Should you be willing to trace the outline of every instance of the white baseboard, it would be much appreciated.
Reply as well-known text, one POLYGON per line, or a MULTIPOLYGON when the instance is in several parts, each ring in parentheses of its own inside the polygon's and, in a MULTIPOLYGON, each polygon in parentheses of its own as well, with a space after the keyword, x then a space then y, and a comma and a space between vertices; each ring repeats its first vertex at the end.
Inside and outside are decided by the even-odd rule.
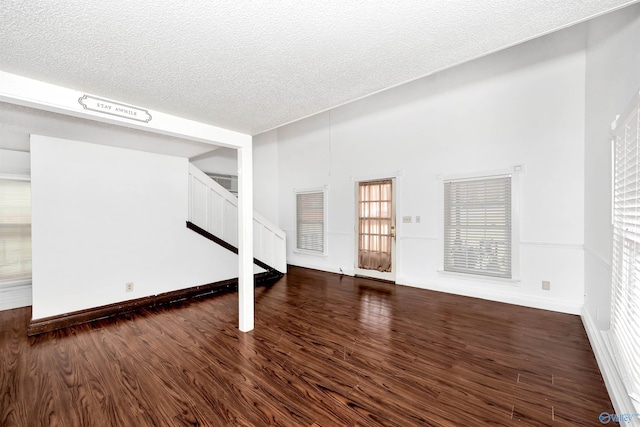
MULTIPOLYGON (((616 367, 614 357, 605 332, 598 330, 596 323, 587 310, 583 310, 581 314, 582 321, 609 394, 612 403, 617 414, 634 414, 637 412, 627 392, 616 367)), ((623 422, 619 425, 636 426, 640 426, 640 419, 635 417, 629 422, 623 422)))
POLYGON ((582 312, 583 303, 577 303, 562 301, 530 295, 520 295, 513 292, 502 292, 490 289, 474 286, 467 286, 460 284, 444 284, 440 282, 424 282, 424 280, 413 279, 405 276, 397 277, 397 283, 415 287, 458 295, 471 297, 523 306, 533 308, 578 315, 582 312))
POLYGON ((30 282, 26 283, 21 283, 13 285, 4 285, 0 287, 0 311, 23 307, 32 305, 32 287, 30 282))
POLYGON ((302 262, 288 262, 288 265, 322 271, 350 276, 354 276, 354 273, 353 269, 346 270, 340 271, 340 269, 332 266, 328 266, 324 265, 302 262))
MULTIPOLYGON (((580 315, 583 307, 583 303, 575 303, 528 295, 519 295, 512 292, 501 292, 494 290, 474 286, 454 285, 448 284, 444 285, 439 282, 429 282, 425 283, 423 279, 414 279, 408 276, 400 275, 396 277, 396 284, 401 285, 465 296, 506 303, 527 307, 552 311, 576 315, 580 315)), ((312 269, 351 276, 355 274, 353 269, 340 271, 332 266, 323 265, 306 262, 289 262, 289 265, 312 269)))

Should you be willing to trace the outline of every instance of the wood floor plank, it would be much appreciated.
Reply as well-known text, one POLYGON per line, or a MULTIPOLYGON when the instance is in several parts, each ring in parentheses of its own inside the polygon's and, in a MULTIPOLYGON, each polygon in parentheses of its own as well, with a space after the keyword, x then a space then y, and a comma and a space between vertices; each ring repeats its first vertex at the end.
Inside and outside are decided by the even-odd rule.
POLYGON ((101 426, 105 425, 172 426, 456 426, 465 425, 522 426, 598 425, 600 412, 614 412, 579 316, 575 316, 474 299, 293 267, 288 274, 273 286, 256 289, 256 330, 244 334, 237 330, 237 294, 230 294, 135 312, 30 338, 25 335, 30 318, 30 308, 0 312, 0 426, 101 426))

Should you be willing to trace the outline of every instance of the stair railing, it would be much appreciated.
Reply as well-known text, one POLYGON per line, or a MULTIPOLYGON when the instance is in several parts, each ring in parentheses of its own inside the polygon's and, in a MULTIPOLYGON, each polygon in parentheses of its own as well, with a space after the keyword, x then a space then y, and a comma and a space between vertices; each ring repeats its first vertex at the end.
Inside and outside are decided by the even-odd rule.
MULTIPOLYGON (((192 164, 189 164, 189 207, 188 211, 189 221, 231 245, 237 248, 238 238, 237 205, 238 201, 235 196, 192 164)), ((286 273, 286 236, 284 232, 262 215, 254 211, 253 222, 254 248, 254 258, 282 273, 286 273)))

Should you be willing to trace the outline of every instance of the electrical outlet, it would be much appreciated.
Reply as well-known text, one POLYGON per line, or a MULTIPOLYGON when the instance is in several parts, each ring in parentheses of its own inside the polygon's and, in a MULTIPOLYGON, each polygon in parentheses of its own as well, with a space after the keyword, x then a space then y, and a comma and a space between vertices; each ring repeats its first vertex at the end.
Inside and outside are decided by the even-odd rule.
POLYGON ((126 284, 126 292, 133 292, 133 286, 134 286, 133 282, 129 282, 127 283, 126 284))
POLYGON ((542 289, 545 290, 550 290, 550 281, 542 281, 542 289))
POLYGON ((412 217, 410 216, 403 216, 402 218, 402 222, 405 223, 411 223, 412 221, 412 217))

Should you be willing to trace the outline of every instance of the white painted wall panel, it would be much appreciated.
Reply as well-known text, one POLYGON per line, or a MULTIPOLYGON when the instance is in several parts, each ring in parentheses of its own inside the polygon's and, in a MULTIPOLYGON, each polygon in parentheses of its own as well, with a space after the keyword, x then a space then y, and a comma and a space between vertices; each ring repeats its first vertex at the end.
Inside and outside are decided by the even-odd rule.
POLYGON ((209 201, 210 205, 208 223, 212 234, 219 236, 224 236, 224 209, 225 199, 220 195, 212 191, 209 191, 209 201))
POLYGON ((207 224, 207 207, 208 187, 203 182, 196 178, 192 178, 191 195, 191 199, 193 202, 191 206, 192 211, 191 214, 194 222, 200 224, 207 224))
POLYGON ((397 217, 421 215, 421 223, 403 224, 398 220, 397 263, 398 282, 556 310, 577 313, 583 302, 584 282, 583 246, 584 239, 584 85, 586 28, 583 24, 402 86, 278 129, 277 134, 280 227, 288 234, 288 263, 333 271, 354 272, 355 181, 369 177, 397 176, 397 217), (491 281, 470 286, 468 281, 438 274, 438 218, 440 206, 437 176, 470 174, 507 169, 521 163, 526 169, 520 176, 521 281, 514 284, 491 281), (317 257, 295 253, 295 214, 293 190, 328 186, 328 257, 317 257), (541 280, 552 281, 551 291, 541 291, 541 280))
POLYGON ((228 242, 234 246, 238 247, 238 227, 237 210, 237 206, 231 203, 226 199, 223 206, 224 224, 224 232, 223 239, 228 242))
POLYGON ((205 239, 186 228, 188 188, 188 160, 180 158, 34 135, 31 139, 33 242, 33 315, 35 319, 237 277, 237 256, 205 239), (134 282, 134 292, 125 293, 126 282, 134 282))
POLYGON ((280 166, 278 158, 277 129, 260 135, 253 137, 253 151, 254 159, 258 160, 253 162, 254 182, 254 209, 274 224, 277 224, 279 217, 279 209, 278 196, 279 192, 278 179, 278 170, 280 166))

